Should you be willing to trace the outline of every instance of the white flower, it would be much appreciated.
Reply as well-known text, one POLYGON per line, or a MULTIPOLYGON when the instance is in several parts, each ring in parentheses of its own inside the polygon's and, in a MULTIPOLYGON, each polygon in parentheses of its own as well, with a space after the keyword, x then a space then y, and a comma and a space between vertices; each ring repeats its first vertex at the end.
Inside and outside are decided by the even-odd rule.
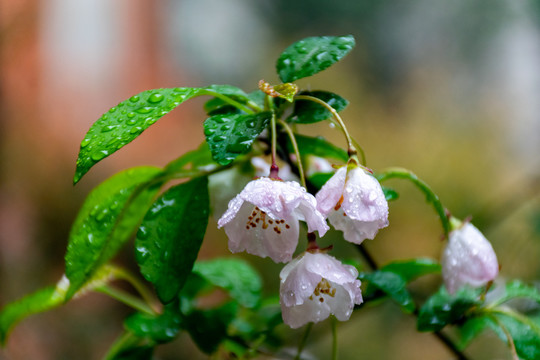
POLYGON ((349 265, 344 265, 332 256, 322 253, 314 253, 306 252, 286 265, 280 273, 280 302, 284 322, 292 328, 298 328, 309 322, 318 322, 324 320, 331 314, 335 315, 338 320, 345 321, 349 319, 355 304, 359 304, 363 301, 360 288, 360 282, 357 269, 349 265))
POLYGON ((388 227, 388 205, 379 182, 372 176, 359 167, 355 167, 347 171, 347 167, 341 167, 327 182, 316 195, 318 210, 329 219, 330 223, 337 229, 343 231, 344 237, 347 241, 359 244, 365 239, 373 239, 380 228, 388 227))
POLYGON ((476 287, 482 286, 488 282, 493 280, 498 276, 499 267, 496 255, 490 243, 478 229, 470 223, 465 223, 463 226, 450 232, 448 243, 443 252, 441 262, 443 279, 448 292, 452 294, 462 286, 467 284, 476 287))
POLYGON ((218 228, 224 227, 229 240, 229 249, 234 253, 245 250, 249 253, 263 257, 268 256, 276 262, 285 262, 290 261, 298 243, 299 229, 299 220, 306 221, 308 228, 308 232, 318 231, 320 236, 324 235, 329 228, 324 218, 316 208, 316 201, 314 196, 310 194, 296 182, 288 182, 266 178, 259 178, 248 183, 244 189, 233 199, 229 202, 228 209, 218 221, 218 228))

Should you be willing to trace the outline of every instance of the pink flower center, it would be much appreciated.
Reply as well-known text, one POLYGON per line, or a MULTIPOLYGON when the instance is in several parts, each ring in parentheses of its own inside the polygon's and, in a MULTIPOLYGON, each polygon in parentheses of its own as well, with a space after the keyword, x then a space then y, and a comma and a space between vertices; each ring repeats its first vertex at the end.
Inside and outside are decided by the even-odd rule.
POLYGON ((323 303, 324 299, 323 294, 325 294, 331 297, 335 297, 336 289, 332 287, 329 281, 324 278, 322 278, 322 279, 318 284, 313 293, 309 298, 309 300, 314 300, 313 295, 314 295, 319 298, 319 302, 323 303))
POLYGON ((282 234, 282 227, 283 225, 286 229, 290 229, 290 225, 286 223, 284 219, 274 220, 269 217, 267 219, 267 214, 256 206, 253 211, 249 217, 246 223, 246 228, 247 230, 256 228, 260 225, 265 231, 268 227, 272 227, 272 230, 278 234, 282 234))

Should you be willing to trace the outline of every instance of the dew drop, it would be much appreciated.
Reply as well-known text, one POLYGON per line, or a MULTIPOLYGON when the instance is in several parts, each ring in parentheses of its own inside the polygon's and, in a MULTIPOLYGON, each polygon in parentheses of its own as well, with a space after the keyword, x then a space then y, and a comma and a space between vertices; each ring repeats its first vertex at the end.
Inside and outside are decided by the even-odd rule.
POLYGON ((136 95, 134 96, 132 96, 129 100, 130 102, 135 103, 139 101, 140 99, 140 97, 136 95))
POLYGON ((155 109, 152 107, 143 107, 135 110, 135 112, 139 113, 140 114, 147 114, 153 111, 155 109))
POLYGON ((164 97, 162 94, 158 93, 153 93, 155 94, 151 94, 148 99, 148 102, 153 103, 158 103, 162 101, 163 101, 164 97))
POLYGON ((80 145, 81 148, 84 148, 90 144, 91 140, 90 138, 87 138, 83 139, 80 145))
POLYGON ((204 131, 205 136, 209 136, 215 133, 216 130, 211 128, 205 128, 204 131))
POLYGON ((140 133, 143 131, 143 128, 139 126, 135 126, 137 127, 133 127, 130 131, 131 134, 135 134, 140 133))
POLYGON ((222 126, 221 129, 222 131, 226 131, 231 129, 232 127, 231 125, 227 124, 226 124, 222 126))
POLYGON ((227 139, 227 136, 223 135, 217 135, 212 138, 212 140, 215 142, 221 142, 227 139))
POLYGON ((110 131, 114 130, 117 126, 118 125, 110 125, 103 127, 101 130, 102 133, 110 132, 110 131))
POLYGON ((131 125, 135 125, 137 123, 137 119, 132 118, 128 120, 127 120, 126 124, 131 125))
POLYGON ((111 107, 113 108, 109 109, 109 113, 113 113, 118 109, 115 107, 111 107))
POLYGON ((102 150, 100 151, 95 152, 91 155, 91 159, 95 161, 99 161, 103 159, 104 158, 109 155, 109 152, 106 150, 102 150))
POLYGON ((129 112, 127 115, 128 118, 131 119, 135 117, 137 115, 133 112, 129 112))

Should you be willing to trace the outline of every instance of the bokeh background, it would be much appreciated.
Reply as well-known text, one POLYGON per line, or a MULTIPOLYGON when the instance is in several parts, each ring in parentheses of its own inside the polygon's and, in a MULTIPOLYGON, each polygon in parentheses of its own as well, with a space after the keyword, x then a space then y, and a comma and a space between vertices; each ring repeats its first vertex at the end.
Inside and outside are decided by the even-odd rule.
MULTIPOLYGON (((162 165, 202 142, 203 99, 193 99, 159 121, 129 146, 94 167, 76 187, 71 186, 79 144, 91 124, 107 109, 136 93, 150 88, 231 84, 252 91, 260 78, 276 84, 275 59, 286 46, 306 36, 354 34, 358 47, 341 62, 325 72, 298 82, 305 89, 325 89, 338 93, 352 102, 342 114, 352 133, 367 153, 368 165, 376 171, 393 165, 409 168, 430 184, 457 218, 469 216, 493 243, 502 267, 501 276, 535 282, 540 276, 540 2, 536 0, 375 1, 201 0, 136 1, 132 0, 4 0, 0 1, 0 307, 36 289, 56 282, 63 273, 63 258, 71 222, 90 189, 118 170, 140 164, 162 165)), ((0 350, 0 359, 99 359, 122 330, 122 318, 131 311, 100 294, 92 294, 56 310, 27 319, 14 330, 5 349, 0 350)), ((349 322, 339 325, 341 359, 452 359, 451 355, 428 334, 416 334, 414 320, 392 304, 357 311, 349 322)), ((442 247, 440 226, 434 213, 410 184, 397 181, 390 183, 402 197, 391 205, 390 227, 366 245, 379 263, 419 256, 438 258, 442 247)), ((489 332, 471 345, 467 352, 473 359, 509 359, 509 351, 489 332)), ((155 354, 161 359, 204 359, 185 334, 155 354)), ((316 326, 306 350, 316 359, 328 359, 331 341, 327 322, 316 326)), ((226 241, 212 220, 200 259, 227 254, 226 241)), ((279 265, 245 256, 263 272, 267 294, 277 291, 279 265)), ((411 290, 421 297, 441 283, 436 276, 414 284, 411 290)), ((342 145, 341 135, 323 123, 309 133, 322 133, 338 145, 342 145)), ((132 251, 128 249, 116 260, 135 269, 132 251)), ((293 347, 303 331, 281 330, 293 347)), ((335 254, 350 254, 348 245, 336 244, 335 254)))

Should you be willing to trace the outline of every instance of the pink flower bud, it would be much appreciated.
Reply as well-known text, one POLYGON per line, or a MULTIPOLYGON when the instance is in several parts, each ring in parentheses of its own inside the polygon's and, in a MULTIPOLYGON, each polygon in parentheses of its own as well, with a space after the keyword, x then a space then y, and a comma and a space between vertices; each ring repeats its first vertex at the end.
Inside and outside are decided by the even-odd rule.
POLYGON ((332 176, 316 195, 318 210, 329 219, 330 223, 338 230, 343 231, 345 240, 358 244, 362 243, 366 239, 373 239, 380 228, 388 227, 388 205, 379 182, 372 176, 359 167, 352 168, 347 171, 347 167, 342 167, 332 176))
POLYGON ((467 285, 478 287, 484 285, 490 281, 494 280, 498 275, 499 267, 496 255, 490 243, 478 229, 470 223, 465 223, 463 226, 450 232, 448 243, 442 254, 441 262, 443 279, 448 292, 452 294, 462 286, 467 285))
POLYGON ((228 209, 218 221, 218 228, 224 227, 229 240, 229 249, 234 253, 243 251, 263 257, 267 256, 276 262, 285 262, 290 261, 298 243, 299 229, 299 220, 306 221, 309 232, 318 231, 320 236, 324 235, 329 228, 324 218, 316 208, 316 201, 314 196, 310 194, 296 182, 274 180, 267 178, 259 178, 248 183, 244 189, 233 199, 229 202, 228 209))
POLYGON ((310 322, 319 322, 327 318, 331 314, 335 315, 338 320, 345 321, 349 319, 355 304, 359 304, 363 302, 357 268, 349 265, 344 265, 333 257, 324 253, 314 253, 306 252, 293 260, 284 267, 280 274, 280 301, 284 323, 293 328, 298 328, 310 322))

